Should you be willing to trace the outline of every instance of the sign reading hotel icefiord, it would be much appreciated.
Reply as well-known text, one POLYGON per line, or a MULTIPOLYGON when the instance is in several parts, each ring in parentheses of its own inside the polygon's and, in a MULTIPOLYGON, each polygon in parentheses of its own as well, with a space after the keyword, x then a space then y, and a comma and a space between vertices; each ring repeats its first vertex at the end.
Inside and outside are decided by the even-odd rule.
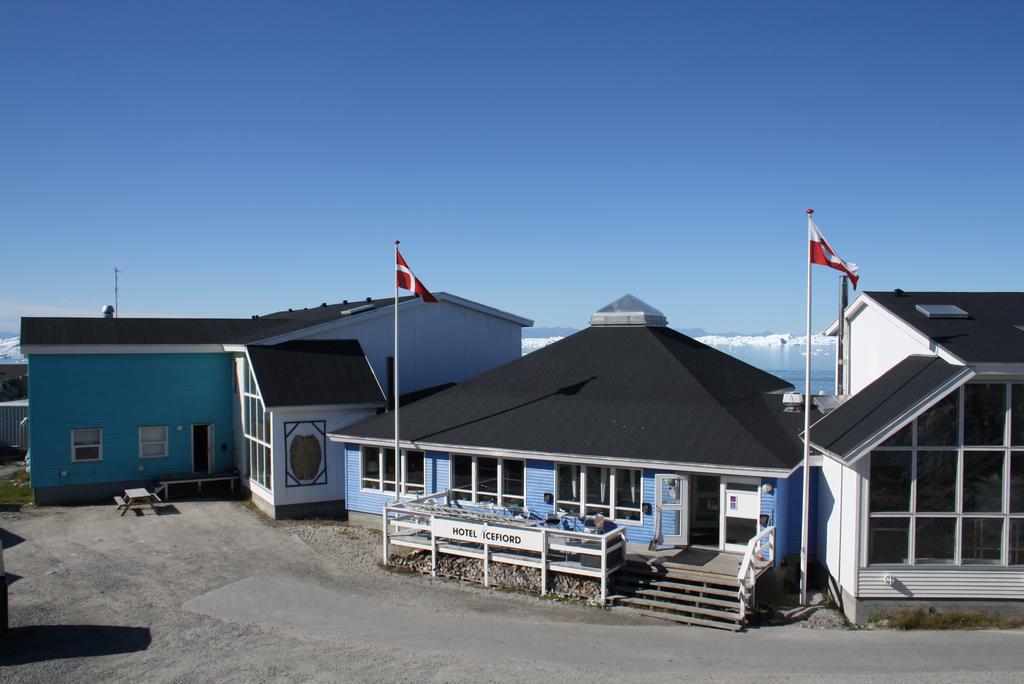
POLYGON ((434 518, 432 525, 432 532, 437 537, 446 538, 466 542, 471 542, 519 549, 540 552, 543 544, 541 531, 488 526, 483 524, 434 518))

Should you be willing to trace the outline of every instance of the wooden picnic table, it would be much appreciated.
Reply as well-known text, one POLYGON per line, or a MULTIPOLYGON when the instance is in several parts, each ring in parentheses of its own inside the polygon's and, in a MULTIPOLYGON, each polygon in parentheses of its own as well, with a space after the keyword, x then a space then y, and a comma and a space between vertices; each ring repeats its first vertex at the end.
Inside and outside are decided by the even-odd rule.
POLYGON ((148 504, 152 507, 154 503, 162 501, 158 495, 143 488, 126 489, 123 497, 115 496, 114 499, 117 504, 117 508, 121 510, 122 517, 131 507, 148 504))

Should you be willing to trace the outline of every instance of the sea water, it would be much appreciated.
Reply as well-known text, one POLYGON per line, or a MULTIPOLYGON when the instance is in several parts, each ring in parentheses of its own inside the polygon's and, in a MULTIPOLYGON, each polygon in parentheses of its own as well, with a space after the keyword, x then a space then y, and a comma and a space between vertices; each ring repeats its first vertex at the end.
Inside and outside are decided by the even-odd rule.
MULTIPOLYGON (((758 368, 777 376, 793 384, 798 391, 803 391, 805 372, 805 345, 782 344, 775 346, 725 346, 713 345, 717 349, 758 368)), ((811 394, 833 394, 835 374, 835 345, 811 345, 811 394)))

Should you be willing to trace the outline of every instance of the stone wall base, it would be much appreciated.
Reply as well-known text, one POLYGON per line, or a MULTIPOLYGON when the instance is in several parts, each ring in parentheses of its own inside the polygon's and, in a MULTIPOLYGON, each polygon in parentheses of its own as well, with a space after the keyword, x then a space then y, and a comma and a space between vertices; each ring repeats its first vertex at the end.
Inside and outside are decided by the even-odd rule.
POLYGON ((942 613, 982 613, 995 616, 1014 617, 1019 618, 1024 617, 1024 601, 956 598, 942 599, 856 599, 843 590, 843 610, 849 620, 857 624, 863 624, 910 609, 920 609, 942 613))

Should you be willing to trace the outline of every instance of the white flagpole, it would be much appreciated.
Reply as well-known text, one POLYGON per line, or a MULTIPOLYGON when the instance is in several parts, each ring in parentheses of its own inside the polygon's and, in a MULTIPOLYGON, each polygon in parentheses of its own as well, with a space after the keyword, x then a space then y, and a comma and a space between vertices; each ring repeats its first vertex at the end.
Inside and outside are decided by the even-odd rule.
POLYGON ((393 369, 394 385, 393 389, 394 411, 394 445, 395 467, 395 502, 400 501, 401 475, 400 469, 399 404, 399 323, 398 309, 399 303, 399 291, 397 278, 398 248, 400 241, 395 240, 395 266, 396 272, 394 276, 395 281, 394 298, 394 358, 393 369))
POLYGON ((809 233, 814 209, 807 209, 808 224, 806 294, 805 394, 803 455, 802 506, 800 562, 800 604, 806 606, 808 597, 808 558, 809 536, 809 495, 810 491, 809 478, 809 463, 810 449, 809 438, 810 416, 812 403, 811 396, 811 333, 812 277, 809 233))

